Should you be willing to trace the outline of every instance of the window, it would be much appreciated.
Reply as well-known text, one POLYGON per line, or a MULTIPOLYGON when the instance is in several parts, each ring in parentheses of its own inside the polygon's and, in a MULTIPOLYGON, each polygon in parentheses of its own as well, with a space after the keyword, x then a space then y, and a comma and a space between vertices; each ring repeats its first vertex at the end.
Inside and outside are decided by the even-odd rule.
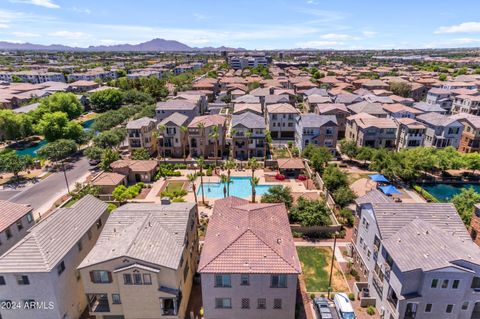
POLYGON ((108 271, 101 270, 97 270, 95 271, 91 271, 90 273, 91 281, 94 283, 111 283, 112 281, 111 273, 108 271))
POLYGON ((446 308, 446 313, 452 313, 453 311, 453 306, 452 304, 448 304, 446 308))
POLYGON ((215 275, 215 287, 231 287, 231 279, 230 275, 215 275))
POLYGON ((151 279, 151 275, 149 274, 143 274, 143 281, 144 285, 151 285, 152 283, 151 279))
POLYGON ((471 288, 477 291, 480 290, 480 277, 474 277, 472 281, 471 288))
POLYGON ((132 283, 132 278, 131 274, 124 274, 123 276, 124 280, 124 284, 127 285, 131 285, 132 283))
POLYGON ((24 275, 18 275, 16 276, 17 282, 20 285, 29 285, 29 280, 28 276, 24 275))
POLYGON ((444 289, 448 288, 449 282, 448 278, 447 280, 446 278, 444 281, 443 279, 442 288, 443 289, 444 289))
POLYGON ((463 303, 461 309, 462 310, 467 310, 469 305, 469 302, 467 301, 463 303))
POLYGON ((80 239, 77 243, 77 247, 79 252, 82 251, 83 247, 82 242, 80 239))
POLYGON ((273 309, 281 309, 282 307, 282 299, 274 299, 273 305, 273 309))
POLYGON ((134 273, 133 276, 135 286, 136 285, 141 285, 142 283, 142 275, 138 273, 134 273))
POLYGON ((432 304, 426 304, 425 308, 425 312, 428 313, 430 313, 432 310, 432 304))
POLYGON ((11 238, 13 236, 11 232, 11 230, 9 227, 5 229, 7 240, 11 238))
POLYGON ((23 228, 23 225, 21 220, 19 220, 18 222, 17 220, 16 226, 17 224, 17 228, 20 232, 23 228))
POLYGON ((431 288, 437 288, 438 283, 438 279, 433 279, 431 284, 431 288))
POLYGON ((241 281, 240 285, 243 286, 248 286, 249 284, 249 275, 247 274, 242 274, 241 277, 241 281))
POLYGON ((241 308, 244 309, 249 309, 250 307, 250 299, 248 298, 242 298, 241 303, 241 308))
POLYGON ((458 289, 459 285, 459 280, 454 280, 452 285, 452 289, 458 289))
POLYGON ((231 299, 229 298, 216 298, 215 300, 215 304, 217 309, 230 309, 231 307, 231 299))
POLYGON ((272 275, 271 278, 271 287, 274 288, 287 288, 286 275, 272 275))
POLYGON ((259 298, 257 301, 257 309, 266 309, 266 299, 264 298, 259 298))
POLYGON ((58 265, 57 266, 57 271, 58 275, 61 275, 65 269, 65 266, 64 261, 60 261, 62 262, 58 265))
POLYGON ((120 295, 118 294, 112 294, 112 304, 121 304, 121 302, 120 295))
POLYGON ((33 219, 32 213, 28 213, 27 215, 27 219, 28 223, 30 223, 34 220, 33 219))
POLYGON ((0 276, 0 285, 6 285, 5 277, 4 276, 0 276))

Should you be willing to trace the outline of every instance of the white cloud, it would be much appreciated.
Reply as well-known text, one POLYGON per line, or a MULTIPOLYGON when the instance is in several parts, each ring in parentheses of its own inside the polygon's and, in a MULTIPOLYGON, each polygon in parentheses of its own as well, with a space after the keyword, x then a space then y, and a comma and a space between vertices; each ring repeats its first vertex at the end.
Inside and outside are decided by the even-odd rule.
POLYGON ((51 0, 10 0, 10 2, 15 3, 21 3, 30 4, 47 8, 54 8, 52 9, 60 8, 60 6, 56 4, 51 0))
POLYGON ((436 34, 451 33, 480 33, 480 22, 466 22, 456 25, 439 27, 435 32, 436 34))
POLYGON ((475 44, 480 44, 480 38, 456 38, 454 39, 450 39, 433 41, 425 44, 424 47, 427 48, 439 48, 456 47, 460 47, 467 46, 475 44))
POLYGON ((4 23, 0 23, 0 29, 6 29, 10 27, 9 25, 4 23))
POLYGON ((35 33, 27 32, 16 31, 11 33, 18 38, 30 38, 39 37, 40 35, 35 33))
POLYGON ((47 34, 53 37, 66 38, 76 40, 86 39, 90 37, 90 35, 86 33, 82 32, 76 32, 72 31, 62 30, 63 31, 58 31, 47 34))
POLYGON ((330 33, 319 36, 322 39, 330 40, 343 41, 356 40, 360 40, 360 37, 352 36, 353 35, 343 34, 330 33))
POLYGON ((311 4, 316 5, 318 4, 318 2, 314 0, 307 0, 307 4, 311 4))
POLYGON ((376 36, 378 33, 379 32, 369 31, 362 31, 362 34, 363 36, 368 38, 376 36))
POLYGON ((314 40, 312 41, 299 42, 295 45, 300 48, 335 48, 341 46, 345 45, 344 44, 343 42, 333 41, 318 41, 314 40))

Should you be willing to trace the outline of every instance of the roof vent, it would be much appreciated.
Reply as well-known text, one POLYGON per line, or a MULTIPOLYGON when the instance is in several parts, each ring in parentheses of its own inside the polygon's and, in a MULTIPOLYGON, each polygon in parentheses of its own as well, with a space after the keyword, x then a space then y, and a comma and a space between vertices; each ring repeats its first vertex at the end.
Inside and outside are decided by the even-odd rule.
POLYGON ((281 244, 283 240, 281 238, 277 238, 277 244, 281 244))

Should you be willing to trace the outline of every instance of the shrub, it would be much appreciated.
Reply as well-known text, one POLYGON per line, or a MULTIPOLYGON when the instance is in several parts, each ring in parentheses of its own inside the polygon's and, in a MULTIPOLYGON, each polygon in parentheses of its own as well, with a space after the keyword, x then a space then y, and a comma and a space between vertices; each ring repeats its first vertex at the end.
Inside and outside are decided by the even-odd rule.
POLYGON ((310 297, 312 300, 315 299, 315 295, 316 294, 312 293, 311 292, 310 297))
POLYGON ((285 176, 281 174, 277 174, 275 177, 276 180, 283 181, 285 180, 285 176))
POLYGON ((367 314, 371 316, 373 316, 375 313, 375 308, 372 306, 368 306, 367 310, 367 314))
POLYGON ((355 299, 355 297, 353 293, 349 293, 348 296, 348 298, 352 301, 356 300, 355 299))
POLYGON ((303 181, 307 180, 307 177, 303 175, 299 175, 298 178, 298 180, 303 181))
POLYGON ((213 175, 213 171, 211 167, 210 166, 207 170, 206 175, 208 176, 212 176, 213 175))

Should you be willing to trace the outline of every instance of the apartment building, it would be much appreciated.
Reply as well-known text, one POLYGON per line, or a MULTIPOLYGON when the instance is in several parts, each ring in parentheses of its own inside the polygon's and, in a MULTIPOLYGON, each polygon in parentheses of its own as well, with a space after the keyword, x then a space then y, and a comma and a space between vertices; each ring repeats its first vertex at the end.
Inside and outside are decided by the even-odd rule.
POLYGON ((480 116, 469 114, 463 113, 459 113, 450 117, 459 121, 464 127, 462 133, 458 150, 463 153, 480 152, 480 116))
POLYGON ((231 147, 234 159, 246 160, 251 157, 256 157, 260 158, 265 156, 266 149, 265 134, 266 125, 264 117, 249 111, 232 115, 231 128, 231 147))
POLYGON ((456 148, 458 148, 463 131, 463 125, 457 120, 448 116, 436 113, 427 113, 416 117, 416 119, 427 127, 426 134, 424 142, 424 146, 430 147, 443 148, 449 146, 456 148))
POLYGON ((452 103, 451 92, 449 89, 433 88, 428 91, 426 99, 426 103, 429 104, 433 104, 433 105, 437 104, 443 109, 448 112, 452 107, 452 103))
POLYGON ((480 303, 477 296, 480 289, 480 260, 479 247, 474 244, 455 208, 452 204, 436 203, 396 203, 381 201, 360 203, 357 210, 357 225, 354 231, 353 246, 355 265, 360 268, 367 278, 371 297, 375 299, 375 307, 383 318, 408 319, 459 318, 478 318, 480 311, 480 303))
POLYGON ((169 100, 164 102, 157 102, 156 108, 155 110, 156 114, 157 122, 161 122, 168 117, 175 113, 182 114, 186 116, 191 120, 196 116, 200 115, 200 109, 197 103, 187 100, 169 100))
POLYGON ((130 121, 126 125, 129 148, 130 152, 142 148, 147 149, 151 156, 157 152, 157 140, 155 132, 156 132, 156 120, 151 118, 143 117, 138 119, 130 121))
POLYGON ((31 207, 27 205, 13 203, 8 201, 0 200, 0 254, 1 256, 25 236, 27 232, 35 223, 31 207))
POLYGON ((269 58, 264 55, 260 54, 252 54, 254 55, 246 56, 230 56, 229 59, 229 64, 232 69, 236 70, 243 69, 249 67, 255 67, 262 66, 266 67, 268 64, 268 59, 269 58))
POLYGON ((426 129, 425 125, 412 118, 399 118, 394 121, 397 123, 397 139, 396 144, 397 150, 404 148, 409 148, 423 146, 426 133, 426 129))
POLYGON ((87 71, 85 72, 73 73, 67 75, 67 78, 68 82, 72 82, 82 80, 89 81, 93 81, 98 80, 105 81, 113 79, 116 79, 118 76, 117 72, 113 70, 106 70, 100 67, 99 68, 95 68, 87 71))
POLYGON ((205 319, 216 319, 225 318, 236 319, 244 318, 255 319, 266 318, 289 319, 295 318, 297 278, 302 271, 293 240, 288 219, 287 211, 283 203, 271 204, 252 204, 247 200, 234 197, 229 197, 215 202, 201 255, 198 269, 201 276, 204 313, 205 319))
POLYGON ((383 105, 383 109, 387 112, 387 117, 390 118, 409 118, 413 119, 418 115, 419 115, 423 114, 423 112, 417 109, 404 105, 402 104, 397 103, 393 104, 387 104, 383 105))
POLYGON ((385 118, 387 117, 387 113, 383 108, 382 104, 378 103, 372 103, 365 101, 357 103, 354 104, 348 105, 347 104, 347 108, 353 116, 355 114, 366 113, 379 118, 385 118))
POLYGON ((363 113, 358 114, 347 117, 346 132, 345 138, 356 142, 357 146, 367 146, 375 148, 383 147, 388 148, 395 147, 397 135, 397 123, 392 119, 382 118, 378 118, 369 114, 363 113))
POLYGON ((296 124, 295 145, 302 152, 307 145, 312 144, 316 146, 329 148, 332 153, 335 153, 338 135, 338 126, 336 116, 334 115, 302 114, 296 117, 296 124))
POLYGON ((50 72, 43 70, 34 71, 36 70, 31 70, 29 71, 5 72, 0 72, 0 81, 9 83, 13 82, 14 78, 16 77, 20 79, 24 82, 36 84, 47 82, 65 82, 65 78, 63 74, 58 72, 50 72))
POLYGON ((193 119, 188 126, 188 138, 190 154, 193 157, 203 156, 205 158, 213 157, 214 158, 218 157, 221 158, 224 152, 225 147, 226 125, 226 117, 219 115, 206 115, 202 116, 198 116, 193 119), (216 138, 211 135, 214 131, 216 126, 218 136, 216 138), (216 150, 217 154, 214 154, 216 150))
POLYGON ((345 137, 346 123, 346 119, 350 114, 344 103, 328 103, 326 104, 322 104, 318 105, 314 111, 314 113, 321 115, 333 115, 336 117, 338 130, 338 139, 345 137))
POLYGON ((44 319, 78 319, 88 305, 77 267, 93 247, 108 217, 107 204, 91 195, 87 195, 69 208, 62 208, 58 209, 29 230, 28 234, 8 251, 0 257, 0 295, 3 301, 15 303, 15 309, 1 309, 1 315, 3 319, 23 319, 27 318, 44 319))
POLYGON ((162 156, 179 158, 188 154, 188 133, 187 126, 189 122, 188 116, 175 112, 159 123, 158 127, 160 127, 159 134, 160 132, 159 141, 159 152, 162 156))
POLYGON ((297 109, 290 104, 284 103, 279 104, 272 104, 267 106, 265 115, 268 128, 271 134, 272 139, 289 139, 293 140, 295 137, 295 130, 296 116, 300 113, 297 109))
POLYGON ((165 201, 161 204, 139 203, 127 204, 115 210, 107 222, 96 244, 78 267, 82 280, 88 304, 89 314, 98 319, 121 318, 125 319, 148 318, 152 319, 171 318, 183 319, 187 317, 186 310, 198 261, 197 208, 194 203, 171 203, 165 201))
POLYGON ((453 103, 452 108, 451 110, 452 114, 465 113, 467 113, 475 115, 479 115, 480 113, 480 96, 466 95, 458 95, 453 98, 453 103))

